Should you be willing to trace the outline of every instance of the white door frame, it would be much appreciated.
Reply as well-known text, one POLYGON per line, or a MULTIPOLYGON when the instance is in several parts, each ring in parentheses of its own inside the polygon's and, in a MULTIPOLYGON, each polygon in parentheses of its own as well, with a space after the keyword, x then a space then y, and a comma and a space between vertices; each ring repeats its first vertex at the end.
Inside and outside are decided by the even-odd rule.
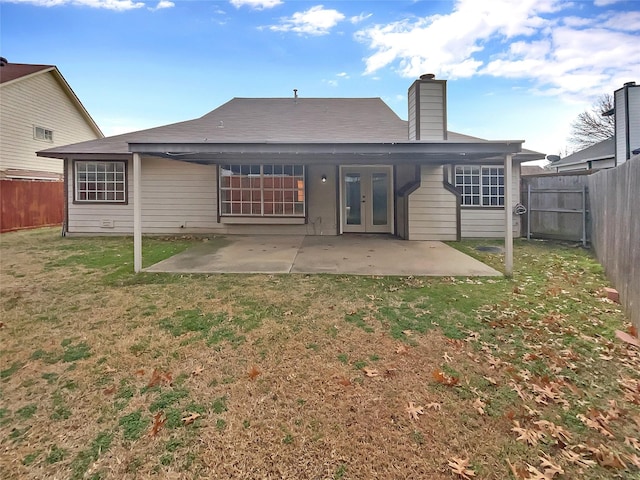
MULTIPOLYGON (((338 178, 339 186, 339 234, 345 233, 344 229, 346 220, 346 211, 344 185, 344 176, 346 170, 352 171, 361 169, 360 170, 369 174, 376 173, 371 170, 386 170, 388 173, 388 196, 387 203, 388 209, 387 213, 388 221, 388 228, 373 233, 388 233, 395 234, 394 215, 395 210, 394 201, 394 179, 393 174, 394 170, 392 165, 364 165, 357 164, 353 165, 340 165, 338 178)), ((368 198, 372 192, 366 192, 368 198)), ((363 228, 363 233, 365 232, 364 227, 363 228)), ((372 205, 369 200, 369 205, 372 205)))

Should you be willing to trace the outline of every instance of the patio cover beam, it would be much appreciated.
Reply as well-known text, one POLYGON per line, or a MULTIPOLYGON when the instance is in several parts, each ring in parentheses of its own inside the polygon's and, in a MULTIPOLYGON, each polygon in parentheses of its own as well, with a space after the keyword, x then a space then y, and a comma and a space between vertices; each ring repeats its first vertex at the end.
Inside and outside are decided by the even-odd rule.
POLYGON ((133 153, 140 153, 184 160, 196 157, 202 161, 219 161, 229 157, 247 158, 252 155, 261 156, 288 156, 313 155, 317 160, 319 156, 328 161, 332 156, 337 164, 347 156, 351 160, 355 157, 370 158, 377 155, 386 161, 392 160, 401 161, 424 161, 428 160, 439 161, 455 158, 465 161, 472 159, 483 159, 521 152, 523 140, 475 142, 417 142, 361 143, 243 143, 129 143, 129 150, 133 153))

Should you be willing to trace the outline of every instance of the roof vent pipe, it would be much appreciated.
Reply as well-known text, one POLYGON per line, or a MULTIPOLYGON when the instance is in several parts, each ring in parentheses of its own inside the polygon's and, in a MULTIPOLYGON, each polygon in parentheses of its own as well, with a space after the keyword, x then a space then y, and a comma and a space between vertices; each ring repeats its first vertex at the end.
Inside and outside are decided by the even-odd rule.
POLYGON ((435 79, 435 74, 430 73, 428 74, 424 74, 420 76, 420 80, 431 80, 435 79))
POLYGON ((8 62, 6 58, 4 57, 0 57, 0 67, 4 67, 8 62))
POLYGON ((636 85, 635 81, 629 81, 631 82, 624 83, 623 86, 625 87, 634 86, 636 85))

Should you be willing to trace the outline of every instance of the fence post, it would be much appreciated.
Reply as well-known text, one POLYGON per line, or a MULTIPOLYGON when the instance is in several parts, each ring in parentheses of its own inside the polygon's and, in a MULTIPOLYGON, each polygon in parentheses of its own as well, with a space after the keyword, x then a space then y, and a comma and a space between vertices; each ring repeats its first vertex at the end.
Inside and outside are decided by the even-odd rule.
POLYGON ((531 222, 531 185, 529 182, 527 185, 527 240, 530 240, 531 236, 531 228, 530 230, 531 222))
POLYGON ((583 185, 582 194, 582 235, 583 247, 586 248, 587 246, 586 219, 587 221, 586 203, 586 199, 587 189, 586 185, 583 185))

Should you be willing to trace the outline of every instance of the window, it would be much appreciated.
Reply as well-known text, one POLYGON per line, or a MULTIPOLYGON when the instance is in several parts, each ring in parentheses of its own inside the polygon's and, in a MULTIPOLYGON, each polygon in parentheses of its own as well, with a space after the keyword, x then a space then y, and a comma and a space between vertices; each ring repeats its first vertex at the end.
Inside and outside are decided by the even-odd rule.
POLYGON ((220 165, 220 215, 227 216, 303 217, 305 212, 304 166, 300 165, 220 165))
POLYGON ((41 140, 49 142, 53 142, 53 131, 49 129, 43 128, 45 127, 34 126, 34 138, 38 140, 41 140))
POLYGON ((126 163, 122 161, 74 161, 75 175, 75 201, 83 202, 126 203, 126 163))
POLYGON ((500 207, 504 205, 504 168, 496 166, 455 166, 455 185, 461 196, 461 205, 466 206, 500 207))

